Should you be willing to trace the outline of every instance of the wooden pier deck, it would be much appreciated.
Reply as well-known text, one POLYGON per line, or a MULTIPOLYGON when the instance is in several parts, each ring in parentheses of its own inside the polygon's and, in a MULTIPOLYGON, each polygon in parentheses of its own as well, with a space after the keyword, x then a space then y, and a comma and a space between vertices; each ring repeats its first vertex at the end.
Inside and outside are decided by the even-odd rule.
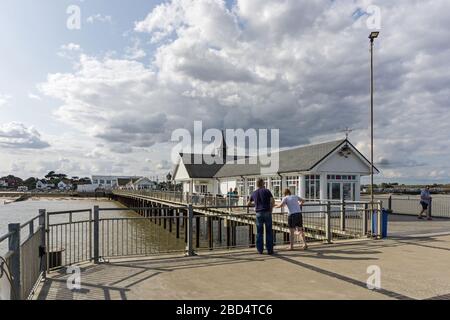
POLYGON ((450 299, 450 254, 450 220, 434 221, 429 223, 409 217, 403 217, 397 221, 392 221, 391 228, 394 236, 385 240, 354 240, 328 245, 312 245, 309 251, 288 251, 279 246, 274 256, 260 255, 249 249, 242 250, 205 252, 196 257, 162 256, 140 259, 113 260, 104 264, 81 264, 81 290, 68 290, 66 283, 69 276, 63 271, 50 273, 46 281, 42 283, 34 299, 59 300, 95 299, 102 300, 167 299, 171 300, 192 299, 226 299, 235 300, 258 299, 342 299, 347 300, 370 299, 450 299), (381 268, 381 290, 369 290, 366 286, 367 268, 374 265, 381 268))

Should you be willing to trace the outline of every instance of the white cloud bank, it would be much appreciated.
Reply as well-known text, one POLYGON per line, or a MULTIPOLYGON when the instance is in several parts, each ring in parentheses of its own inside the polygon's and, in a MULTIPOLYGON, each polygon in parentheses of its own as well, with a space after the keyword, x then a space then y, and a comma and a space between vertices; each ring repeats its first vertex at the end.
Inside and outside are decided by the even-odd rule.
MULTIPOLYGON (((363 151, 368 152, 369 94, 369 44, 365 10, 372 3, 364 1, 237 0, 231 9, 220 0, 175 0, 156 6, 144 20, 136 22, 134 30, 145 35, 157 48, 150 66, 135 60, 144 57, 143 52, 120 59, 81 54, 74 73, 53 74, 40 86, 41 92, 63 102, 56 114, 59 119, 105 142, 118 153, 127 153, 169 140, 171 132, 177 128, 191 127, 194 120, 203 120, 205 127, 230 128, 280 128, 283 146, 296 145, 320 139, 342 137, 337 132, 348 126, 356 130, 350 137, 363 151)), ((449 111, 450 91, 449 42, 444 40, 450 28, 450 2, 443 0, 386 1, 377 1, 382 10, 381 34, 375 45, 375 110, 376 154, 380 166, 385 166, 388 177, 427 177, 432 168, 449 176, 446 158, 450 157, 449 111)))
POLYGON ((26 127, 24 124, 16 122, 7 123, 0 126, 0 147, 6 148, 29 149, 43 149, 49 147, 49 144, 42 139, 40 133, 33 127, 26 127))

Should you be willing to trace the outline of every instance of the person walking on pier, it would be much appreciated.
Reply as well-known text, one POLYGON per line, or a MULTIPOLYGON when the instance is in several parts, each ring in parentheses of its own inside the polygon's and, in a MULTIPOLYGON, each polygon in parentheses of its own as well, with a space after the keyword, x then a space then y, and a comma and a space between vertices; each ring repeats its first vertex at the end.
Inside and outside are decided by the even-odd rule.
POLYGON ((422 215, 426 210, 427 212, 428 220, 430 220, 432 219, 428 212, 431 199, 431 195, 429 190, 429 186, 426 186, 425 189, 422 190, 420 196, 420 203, 422 207, 422 209, 420 213, 419 214, 418 219, 422 219, 422 215))
POLYGON ((290 250, 294 250, 294 245, 295 239, 294 235, 300 235, 303 243, 303 250, 306 250, 308 247, 306 242, 306 238, 304 232, 303 224, 302 207, 304 200, 298 196, 294 195, 291 195, 291 191, 287 188, 284 192, 284 196, 285 196, 280 204, 275 206, 275 208, 281 208, 287 205, 288 209, 288 226, 290 230, 290 250))
POLYGON ((257 230, 256 241, 256 247, 259 254, 262 254, 264 249, 263 239, 264 231, 264 226, 266 233, 266 248, 269 255, 273 254, 273 241, 272 218, 272 211, 275 204, 275 201, 272 194, 269 190, 265 188, 263 179, 257 179, 257 185, 258 189, 254 191, 250 198, 248 202, 248 206, 255 205, 256 217, 256 226, 257 230))

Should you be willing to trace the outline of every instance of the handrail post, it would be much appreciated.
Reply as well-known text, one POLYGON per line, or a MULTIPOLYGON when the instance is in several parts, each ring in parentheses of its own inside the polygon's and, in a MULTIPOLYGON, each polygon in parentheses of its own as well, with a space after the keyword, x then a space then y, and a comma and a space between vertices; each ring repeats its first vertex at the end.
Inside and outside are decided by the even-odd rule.
POLYGON ((40 253, 39 253, 41 261, 41 272, 43 273, 43 277, 46 278, 47 264, 47 258, 46 237, 46 233, 47 229, 46 222, 46 210, 44 209, 40 209, 39 212, 39 232, 41 232, 41 236, 40 253))
POLYGON ((95 264, 98 264, 99 262, 99 206, 94 206, 94 237, 93 241, 94 249, 94 255, 93 259, 95 264))
POLYGON ((388 208, 391 212, 392 210, 392 194, 390 194, 388 200, 388 208))
POLYGON ((15 223, 8 225, 8 232, 12 233, 8 240, 9 251, 12 252, 11 263, 9 267, 11 271, 12 284, 12 288, 11 297, 14 297, 14 300, 21 300, 21 289, 20 260, 20 254, 21 256, 20 249, 20 224, 15 223))
POLYGON ((369 207, 368 203, 365 203, 364 206, 363 210, 362 223, 362 233, 365 237, 367 235, 368 231, 368 221, 369 207))
POLYGON ((431 221, 432 217, 432 199, 430 196, 429 203, 429 204, 427 212, 427 219, 430 219, 431 221))
POLYGON ((326 206, 325 221, 325 239, 327 243, 331 243, 332 241, 331 222, 331 203, 332 202, 328 201, 326 206))
POLYGON ((341 206, 340 219, 340 227, 341 231, 345 231, 346 217, 345 218, 346 210, 345 200, 343 198, 341 206))
POLYGON ((380 240, 382 237, 382 202, 380 201, 378 201, 377 206, 377 218, 378 216, 377 223, 377 236, 380 240))
MULTIPOLYGON (((193 249, 193 216, 194 218, 193 209, 193 205, 189 203, 188 208, 188 212, 187 231, 187 237, 186 252, 186 256, 195 256, 195 253, 193 249)), ((196 226, 197 228, 200 226, 196 226)))

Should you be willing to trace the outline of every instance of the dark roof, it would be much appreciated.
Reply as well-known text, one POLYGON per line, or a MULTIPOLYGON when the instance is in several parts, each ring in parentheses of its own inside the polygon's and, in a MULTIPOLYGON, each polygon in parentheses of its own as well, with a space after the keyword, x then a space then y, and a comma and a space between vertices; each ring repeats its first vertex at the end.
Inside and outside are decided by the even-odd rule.
POLYGON ((184 154, 180 154, 181 158, 183 159, 183 163, 188 173, 191 178, 212 178, 219 170, 224 164, 219 163, 215 163, 211 164, 205 163, 205 160, 201 154, 192 154, 186 153, 184 154))
MULTIPOLYGON (((285 150, 279 152, 279 162, 280 166, 277 171, 272 173, 282 173, 304 171, 310 170, 315 166, 323 159, 335 150, 346 141, 346 139, 311 145, 285 150)), ((261 174, 261 169, 262 167, 259 162, 256 164, 252 164, 248 162, 245 164, 227 163, 213 176, 218 178, 223 177, 232 177, 248 175, 257 175, 261 174)))

